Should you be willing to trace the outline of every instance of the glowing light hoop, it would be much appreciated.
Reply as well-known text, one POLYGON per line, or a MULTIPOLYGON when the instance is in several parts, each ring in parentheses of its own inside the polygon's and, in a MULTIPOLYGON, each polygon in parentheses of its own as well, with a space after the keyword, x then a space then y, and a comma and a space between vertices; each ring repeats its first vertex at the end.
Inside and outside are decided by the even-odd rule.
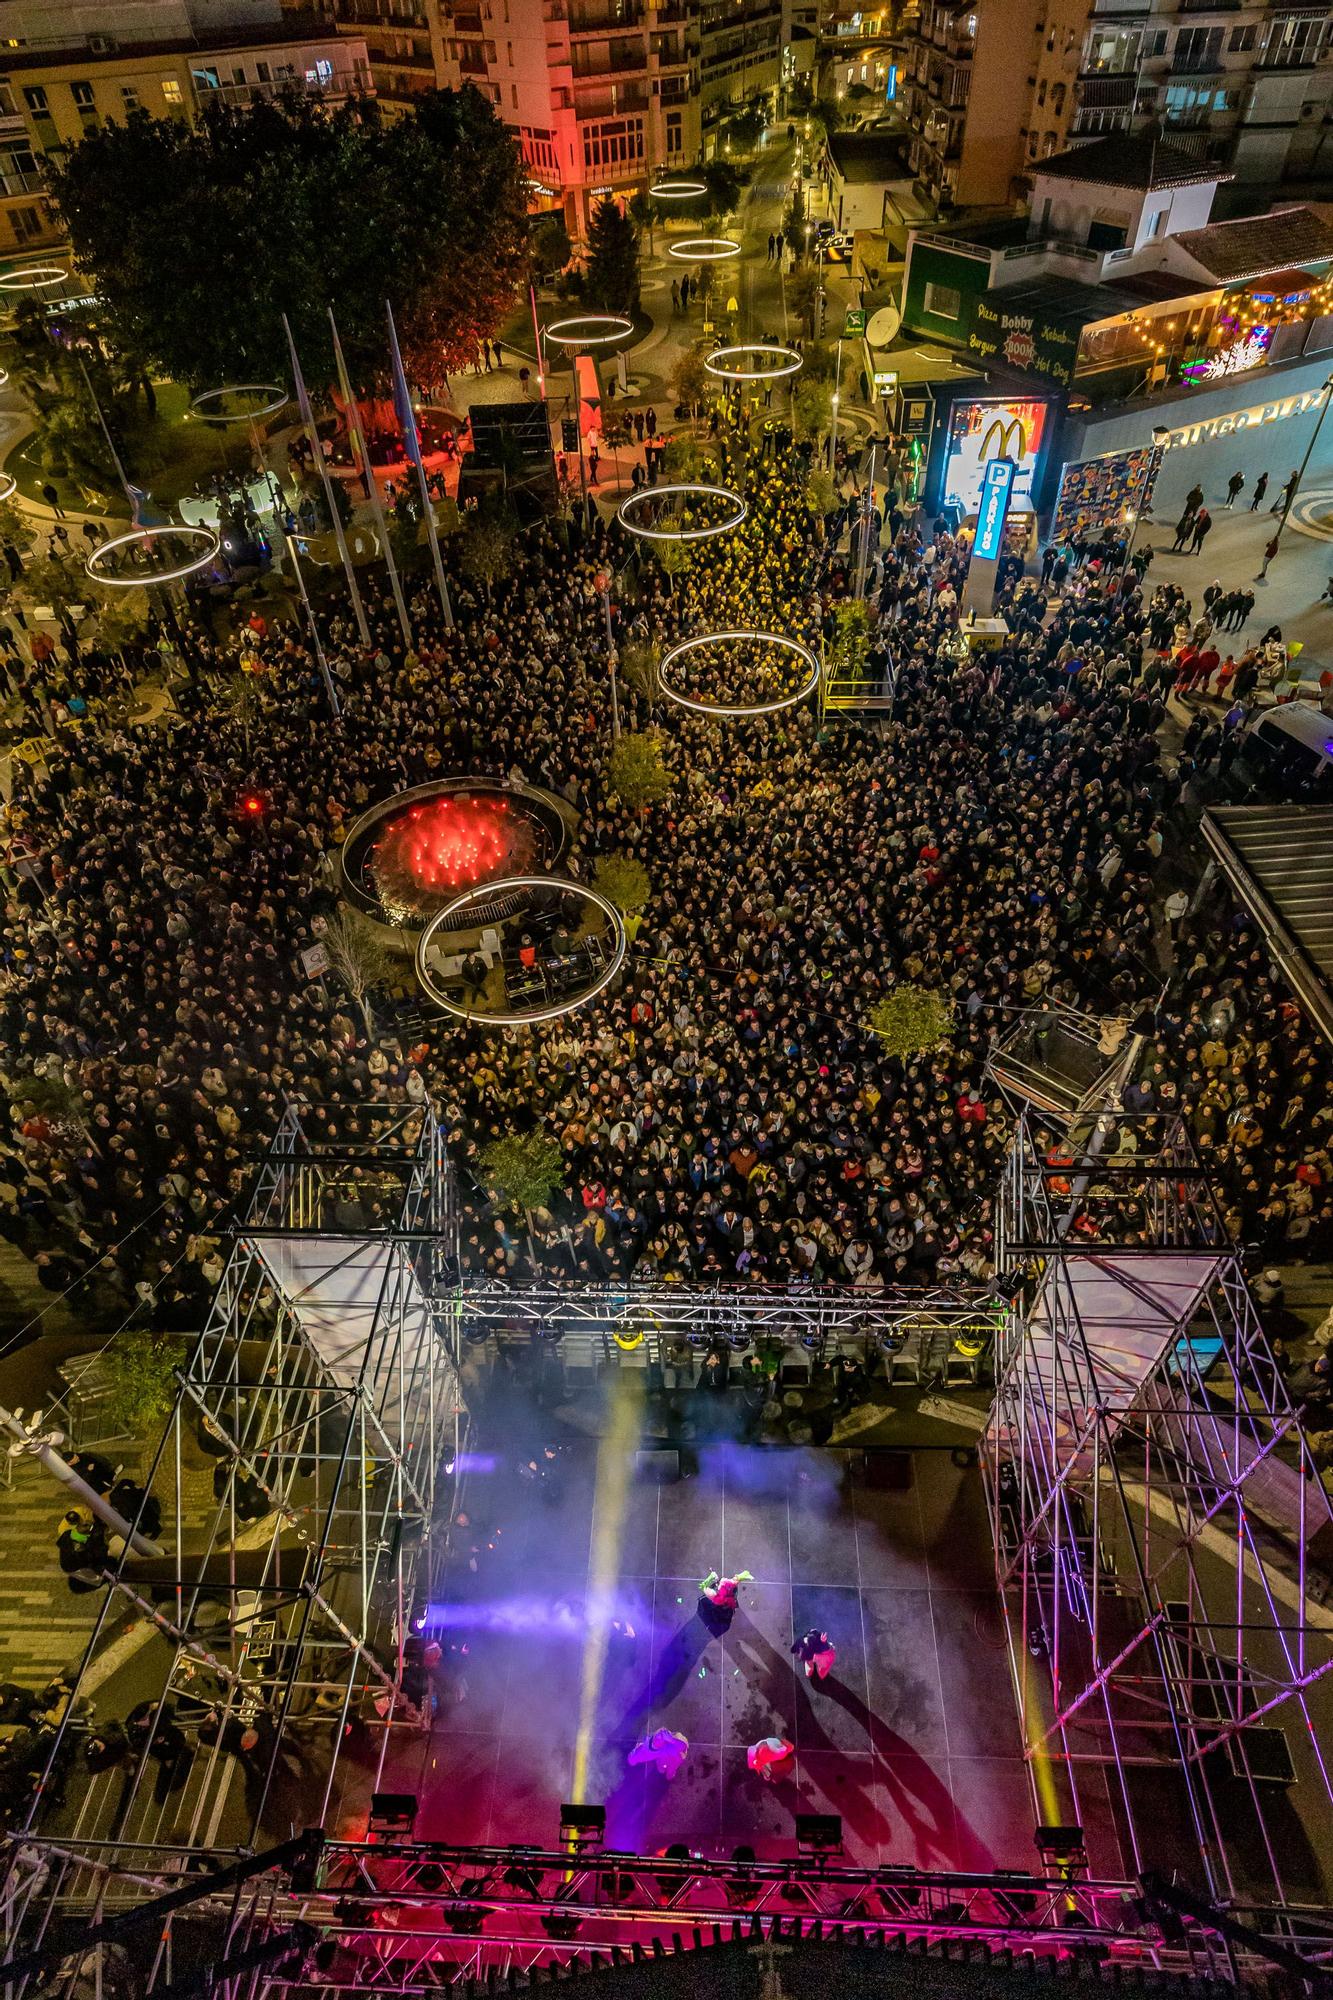
POLYGON ((746 718, 775 713, 796 705, 814 691, 818 684, 820 673, 819 661, 811 649, 800 642, 784 635, 752 630, 702 634, 678 643, 663 656, 658 671, 660 689, 674 702, 692 712, 718 718, 746 718), (673 661, 704 648, 746 641, 759 642, 793 654, 806 665, 808 678, 794 693, 770 702, 744 705, 731 705, 703 702, 672 687, 667 674, 673 661))
POLYGON ((200 393, 191 400, 190 412, 201 421, 219 424, 262 420, 286 406, 289 398, 280 385, 265 383, 228 384, 200 393), (235 412, 215 412, 202 406, 228 395, 240 395, 246 393, 268 399, 254 408, 235 412))
POLYGON ((593 314, 574 317, 554 323, 543 329, 543 338, 561 345, 586 347, 607 344, 633 333, 634 322, 624 316, 593 314), (607 330, 592 334, 571 332, 566 329, 600 327, 607 330))
POLYGON ((641 537, 661 541, 682 542, 703 539, 736 529, 748 516, 748 505, 744 498, 730 489, 700 483, 684 482, 642 489, 628 496, 619 506, 616 516, 627 531, 641 537), (731 515, 717 524, 689 529, 660 529, 637 524, 630 517, 631 511, 659 498, 672 494, 687 494, 718 498, 733 505, 731 515))
POLYGON ((741 245, 733 240, 715 237, 688 238, 668 245, 668 255, 680 261, 697 262, 723 261, 741 255, 741 245))
POLYGON ((44 289, 67 280, 71 274, 66 268, 53 265, 32 265, 21 267, 0 276, 0 291, 24 291, 44 289))
POLYGON ((803 357, 794 349, 784 346, 773 346, 755 342, 733 344, 717 349, 703 359, 706 371, 722 380, 735 382, 776 380, 796 373, 803 366, 803 357), (783 358, 783 365, 765 369, 717 365, 729 357, 748 354, 760 354, 783 358))
POLYGON ((160 527, 135 529, 105 541, 89 555, 84 566, 87 574, 95 581, 107 587, 144 588, 181 579, 206 566, 219 552, 221 545, 219 536, 211 530, 200 526, 165 524, 160 527), (152 575, 118 576, 105 571, 102 565, 103 559, 118 549, 131 546, 146 547, 157 541, 174 539, 188 546, 202 541, 208 545, 197 557, 171 570, 152 575))
POLYGON ((650 186, 648 191, 650 196, 657 199, 692 199, 704 196, 708 193, 707 184, 700 180, 691 180, 687 178, 673 181, 660 181, 650 186))
POLYGON ((449 1015, 489 1027, 520 1027, 554 1020, 587 1004, 607 987, 623 964, 627 953, 627 936, 623 916, 609 900, 587 884, 567 878, 542 875, 525 875, 500 878, 474 885, 460 893, 434 915, 422 933, 416 948, 415 965, 418 979, 429 997, 449 1015), (595 981, 585 990, 555 1006, 531 1010, 497 1012, 461 1006, 437 988, 425 957, 434 936, 462 909, 473 903, 487 903, 512 892, 527 889, 552 889, 576 896, 597 908, 611 921, 615 943, 611 958, 595 981))
POLYGON ((6 472, 0 472, 0 505, 10 499, 17 489, 18 482, 14 476, 6 472))

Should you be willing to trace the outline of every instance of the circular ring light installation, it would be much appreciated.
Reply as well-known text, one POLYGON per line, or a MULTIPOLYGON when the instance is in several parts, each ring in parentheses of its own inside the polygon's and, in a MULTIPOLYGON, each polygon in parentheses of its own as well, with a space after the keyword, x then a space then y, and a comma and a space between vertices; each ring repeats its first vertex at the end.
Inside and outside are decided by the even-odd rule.
POLYGON ((32 265, 18 268, 0 276, 0 292, 20 292, 42 290, 64 282, 70 275, 66 268, 53 265, 32 265))
POLYGON ((729 489, 705 484, 686 482, 641 489, 626 498, 618 507, 618 520, 631 533, 645 538, 666 542, 685 542, 704 539, 735 529, 747 518, 748 506, 743 497, 729 489), (676 526, 652 527, 639 523, 635 517, 648 504, 669 495, 683 495, 715 499, 725 504, 730 510, 723 519, 711 524, 690 528, 676 526))
POLYGON ((723 261, 741 255, 741 245, 733 240, 716 237, 701 237, 681 240, 668 246, 668 254, 674 259, 691 262, 723 261))
POLYGON ((707 372, 725 381, 733 382, 770 381, 794 374, 803 366, 802 356, 790 347, 769 345, 762 343, 741 343, 720 348, 705 357, 704 365, 707 372), (769 367, 756 366, 746 362, 742 357, 763 355, 777 364, 769 367))
POLYGON ((650 185, 648 192, 651 197, 657 199, 693 199, 705 196, 708 192, 707 184, 700 180, 687 178, 665 179, 650 185))
POLYGON ((280 385, 264 383, 225 384, 192 398, 190 412, 201 421, 220 424, 262 420, 284 408, 289 400, 285 391, 280 385), (229 397, 248 399, 240 408, 225 408, 221 400, 229 397))
POLYGON ((166 524, 160 527, 135 529, 105 541, 90 554, 85 563, 86 573, 101 585, 112 587, 145 587, 179 580, 206 566, 220 551, 220 539, 216 533, 203 527, 166 524), (170 567, 159 570, 117 573, 105 560, 122 550, 136 549, 148 553, 164 543, 180 552, 180 560, 170 567))
POLYGON ((582 347, 610 344, 634 332, 633 321, 623 316, 594 314, 574 317, 551 324, 543 330, 544 338, 554 340, 557 344, 582 347))
POLYGON ((11 475, 6 472, 0 472, 0 504, 10 499, 17 489, 17 480, 11 475))
POLYGON ((519 1027, 552 1021, 588 1003, 607 987, 625 961, 628 940, 622 915, 609 900, 586 884, 564 878, 541 875, 526 875, 504 878, 471 887, 452 899, 434 916, 420 937, 416 952, 416 973, 428 996, 449 1015, 491 1027, 519 1027), (552 890, 600 910, 610 923, 614 942, 608 961, 590 985, 556 1004, 520 1011, 503 1012, 463 1007, 436 984, 426 959, 433 939, 472 904, 492 902, 498 897, 526 890, 552 890))
POLYGON ((820 672, 819 662, 813 651, 802 643, 784 635, 758 631, 731 631, 699 635, 679 643, 663 656, 658 670, 660 688, 671 700, 694 713, 717 718, 752 718, 774 713, 796 705, 817 688, 820 672), (670 684, 670 668, 674 662, 703 650, 742 642, 759 643, 791 655, 805 667, 807 677, 795 691, 767 702, 751 704, 727 704, 703 701, 670 684))

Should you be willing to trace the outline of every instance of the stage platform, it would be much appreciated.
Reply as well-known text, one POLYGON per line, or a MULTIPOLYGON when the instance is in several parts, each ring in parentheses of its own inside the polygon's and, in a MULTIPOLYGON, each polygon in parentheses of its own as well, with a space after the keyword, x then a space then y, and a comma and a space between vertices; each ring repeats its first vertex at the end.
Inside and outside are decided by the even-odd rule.
MULTIPOLYGON (((585 1799, 607 1806, 607 1847, 652 1852, 677 1841, 714 1856, 746 1843, 764 1857, 792 1854, 797 1812, 839 1813, 849 1860, 950 1869, 1035 1866, 1033 1797, 1023 1757, 991 1568, 990 1538, 979 1472, 942 1450, 892 1454, 703 1445, 693 1475, 665 1485, 627 1464, 590 1440, 564 1446, 545 1480, 522 1480, 511 1460, 468 1475, 452 1560, 430 1622, 444 1649, 436 1723, 428 1745, 400 1740, 380 1783, 418 1795, 417 1837, 492 1844, 555 1842, 561 1801, 574 1798, 590 1601, 598 1576, 609 1582, 612 1614, 633 1624, 635 1641, 611 1648, 590 1717, 585 1799), (727 1633, 713 1636, 699 1615, 698 1582, 713 1567, 754 1572, 727 1633), (663 1725, 689 1737, 689 1757, 674 1782, 626 1763, 633 1743, 663 1725), (832 1636, 839 1658, 829 1682, 811 1688, 789 1653, 793 1637, 817 1625, 832 1636), (773 1733, 796 1743, 797 1765, 791 1779, 767 1786, 746 1767, 746 1746, 773 1733)), ((1090 1828, 1093 1867, 1118 1873, 1120 1856, 1104 1815, 1090 1828)), ((355 1828, 358 1802, 344 1794, 344 1826, 355 1828)))

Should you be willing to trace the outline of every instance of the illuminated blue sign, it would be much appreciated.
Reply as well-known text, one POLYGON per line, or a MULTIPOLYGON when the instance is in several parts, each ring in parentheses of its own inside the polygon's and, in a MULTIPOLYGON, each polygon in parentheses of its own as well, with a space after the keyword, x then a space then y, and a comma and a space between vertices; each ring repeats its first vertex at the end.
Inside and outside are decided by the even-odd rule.
POLYGON ((896 100, 898 92, 898 67, 896 63, 890 63, 887 70, 886 101, 892 102, 896 100))
POLYGON ((985 468, 980 496, 974 546, 974 557, 992 562, 998 558, 1016 470, 1015 462, 1008 457, 991 460, 985 468))

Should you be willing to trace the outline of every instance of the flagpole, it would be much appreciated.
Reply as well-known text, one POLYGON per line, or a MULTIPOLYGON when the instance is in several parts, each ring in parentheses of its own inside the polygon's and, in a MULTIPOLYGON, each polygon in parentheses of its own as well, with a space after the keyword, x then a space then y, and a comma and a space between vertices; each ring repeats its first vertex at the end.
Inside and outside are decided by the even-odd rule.
POLYGON ((371 644, 369 628, 344 533, 341 518, 334 499, 332 481, 319 438, 288 319, 284 312, 282 320, 287 338, 298 402, 313 456, 319 472, 336 543, 346 578, 362 645, 368 652, 371 644))
POLYGON ((316 657, 335 721, 340 721, 340 706, 320 638, 316 621, 300 562, 295 531, 289 533, 284 529, 285 541, 292 560, 292 567, 307 616, 316 657))
POLYGON ((386 300, 386 310, 394 372, 395 398, 406 454, 416 469, 420 495, 446 627, 453 630, 454 620, 426 478, 418 434, 407 386, 392 309, 386 300))
POLYGON ((396 609, 405 644, 410 650, 413 645, 412 630, 383 510, 383 506, 361 425, 359 407, 352 393, 342 348, 331 307, 328 313, 341 392, 346 406, 349 433, 355 454, 359 456, 380 543, 383 550, 396 609))

